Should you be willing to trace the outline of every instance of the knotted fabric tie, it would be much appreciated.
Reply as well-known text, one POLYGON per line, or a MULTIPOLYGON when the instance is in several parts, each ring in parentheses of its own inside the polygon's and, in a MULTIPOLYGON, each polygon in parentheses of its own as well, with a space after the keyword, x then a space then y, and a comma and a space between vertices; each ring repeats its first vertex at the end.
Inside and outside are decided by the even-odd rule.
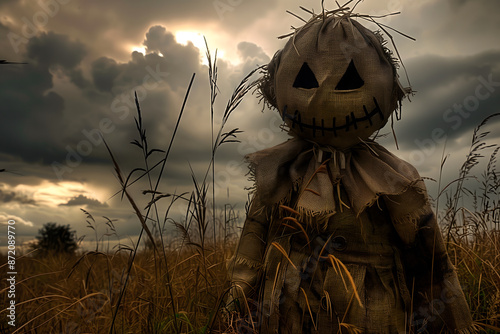
MULTIPOLYGON (((330 148, 313 147, 313 152, 315 159, 309 163, 307 170, 303 178, 303 182, 299 192, 297 207, 300 211, 305 211, 306 214, 313 216, 329 216, 336 213, 336 201, 340 201, 340 187, 341 171, 346 169, 346 161, 345 154, 341 151, 330 148)), ((346 204, 342 203, 338 203, 340 208, 346 204)))

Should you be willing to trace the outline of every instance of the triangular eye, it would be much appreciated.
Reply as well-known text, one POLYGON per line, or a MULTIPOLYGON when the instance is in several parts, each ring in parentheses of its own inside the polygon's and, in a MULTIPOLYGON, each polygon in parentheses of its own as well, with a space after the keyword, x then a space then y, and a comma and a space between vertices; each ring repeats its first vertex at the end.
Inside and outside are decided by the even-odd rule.
POLYGON ((318 82, 313 72, 310 68, 306 62, 304 62, 298 74, 297 75, 293 85, 293 87, 298 88, 303 88, 308 89, 320 87, 319 86, 318 82))
POLYGON ((353 60, 352 59, 346 71, 343 76, 338 83, 335 89, 338 90, 351 90, 359 88, 363 86, 364 85, 364 81, 363 80, 360 76, 354 64, 353 60))

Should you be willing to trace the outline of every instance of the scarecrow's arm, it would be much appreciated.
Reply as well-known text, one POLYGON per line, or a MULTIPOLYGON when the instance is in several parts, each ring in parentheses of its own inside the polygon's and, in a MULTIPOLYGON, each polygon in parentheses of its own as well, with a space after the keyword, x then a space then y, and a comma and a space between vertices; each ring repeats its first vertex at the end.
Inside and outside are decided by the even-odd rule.
POLYGON ((451 262, 446 249, 435 215, 428 204, 418 222, 417 233, 413 244, 405 252, 403 259, 410 293, 413 289, 413 308, 412 321, 417 328, 424 328, 431 333, 438 333, 444 327, 453 332, 466 333, 471 333, 472 320, 469 309, 459 282, 455 268, 451 262))
POLYGON ((246 309, 242 298, 251 297, 257 290, 258 279, 261 271, 267 240, 268 228, 267 211, 265 206, 261 205, 256 196, 255 196, 250 207, 236 251, 233 257, 230 261, 228 271, 231 278, 231 288, 230 295, 226 304, 228 309, 241 311, 246 309))

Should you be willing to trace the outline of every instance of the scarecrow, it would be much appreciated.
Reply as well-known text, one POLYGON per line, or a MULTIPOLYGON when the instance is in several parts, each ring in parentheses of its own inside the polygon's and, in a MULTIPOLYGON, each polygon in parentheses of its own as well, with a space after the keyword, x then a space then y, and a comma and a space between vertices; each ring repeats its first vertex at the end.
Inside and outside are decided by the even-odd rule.
POLYGON ((247 315, 247 326, 261 333, 473 333, 471 316, 454 268, 447 254, 435 216, 430 206, 424 183, 414 167, 391 154, 369 137, 385 125, 393 112, 401 107, 401 100, 412 90, 402 88, 396 72, 397 62, 387 48, 381 34, 367 29, 354 19, 370 17, 351 13, 346 7, 314 16, 302 27, 296 30, 282 50, 278 51, 265 69, 259 87, 265 101, 279 112, 292 139, 279 145, 247 156, 255 183, 252 199, 237 250, 230 264, 232 289, 226 306, 247 315))

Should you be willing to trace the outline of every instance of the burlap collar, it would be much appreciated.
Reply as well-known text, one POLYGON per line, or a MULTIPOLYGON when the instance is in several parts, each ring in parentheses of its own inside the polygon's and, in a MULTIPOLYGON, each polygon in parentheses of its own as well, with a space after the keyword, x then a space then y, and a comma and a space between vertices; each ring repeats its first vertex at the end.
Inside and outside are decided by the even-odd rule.
POLYGON ((382 196, 394 224, 410 225, 416 227, 416 222, 428 202, 424 183, 414 167, 393 155, 380 145, 372 141, 359 144, 347 150, 339 151, 332 148, 322 148, 310 142, 297 138, 293 138, 279 145, 250 154, 246 158, 250 164, 255 180, 256 191, 261 202, 267 205, 282 203, 294 189, 300 191, 296 209, 314 216, 335 215, 336 209, 334 193, 340 181, 348 196, 351 208, 358 217, 368 207, 372 206, 382 196))

